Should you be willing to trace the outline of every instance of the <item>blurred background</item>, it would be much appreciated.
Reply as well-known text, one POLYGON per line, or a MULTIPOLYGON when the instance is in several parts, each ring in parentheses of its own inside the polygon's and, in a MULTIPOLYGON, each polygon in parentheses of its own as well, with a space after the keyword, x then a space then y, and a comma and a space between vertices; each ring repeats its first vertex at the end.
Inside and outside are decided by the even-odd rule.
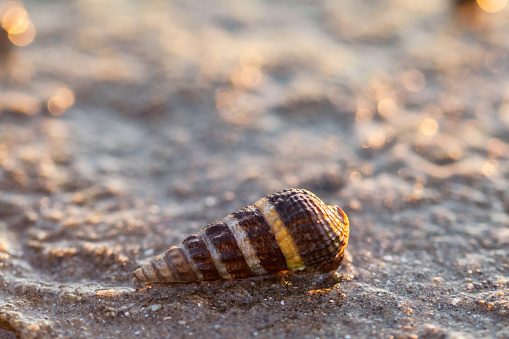
POLYGON ((227 191, 248 191, 252 181, 270 191, 284 187, 305 185, 335 191, 347 181, 376 176, 380 172, 398 172, 402 176, 415 176, 413 194, 418 198, 428 176, 439 177, 476 173, 488 176, 497 175, 500 167, 499 158, 507 152, 509 116, 508 59, 509 11, 504 0, 452 1, 299 1, 295 2, 225 1, 205 4, 199 1, 114 1, 80 0, 72 1, 2 1, 0 41, 0 108, 2 173, 15 179, 12 185, 22 187, 34 185, 50 193, 68 181, 69 162, 83 179, 116 181, 143 197, 166 196, 167 192, 185 195, 198 190, 210 194, 227 191), (53 139, 51 146, 37 142, 41 137, 53 139), (29 124, 33 132, 12 130, 29 124), (25 164, 38 164, 30 170, 25 164))

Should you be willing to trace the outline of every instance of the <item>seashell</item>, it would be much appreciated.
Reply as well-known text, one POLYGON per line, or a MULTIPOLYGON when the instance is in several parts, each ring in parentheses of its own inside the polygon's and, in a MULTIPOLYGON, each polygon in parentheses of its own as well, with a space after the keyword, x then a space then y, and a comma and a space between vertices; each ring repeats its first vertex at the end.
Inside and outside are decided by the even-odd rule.
POLYGON ((342 262, 349 235, 349 220, 340 207, 327 205, 312 193, 304 189, 287 189, 260 199, 255 203, 227 216, 222 220, 209 225, 197 234, 189 236, 178 246, 173 246, 133 272, 133 283, 159 283, 206 282, 239 279, 272 274, 287 270, 326 273, 336 270, 342 262))

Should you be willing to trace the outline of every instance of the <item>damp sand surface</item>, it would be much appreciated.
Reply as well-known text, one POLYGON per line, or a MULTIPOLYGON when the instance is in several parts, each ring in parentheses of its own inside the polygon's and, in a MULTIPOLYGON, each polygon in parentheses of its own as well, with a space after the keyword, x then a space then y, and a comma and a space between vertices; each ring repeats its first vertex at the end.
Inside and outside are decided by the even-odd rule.
POLYGON ((416 1, 217 2, 107 1, 76 0, 71 2, 26 0, 23 4, 36 31, 35 40, 23 47, 13 45, 3 30, 0 42, 0 338, 42 338, 242 338, 509 338, 509 8, 490 14, 472 2, 416 1), (142 263, 222 217, 266 195, 290 187, 308 188, 327 203, 340 205, 352 221, 345 263, 331 276, 282 276, 217 284, 138 287, 132 284, 131 273, 142 263))

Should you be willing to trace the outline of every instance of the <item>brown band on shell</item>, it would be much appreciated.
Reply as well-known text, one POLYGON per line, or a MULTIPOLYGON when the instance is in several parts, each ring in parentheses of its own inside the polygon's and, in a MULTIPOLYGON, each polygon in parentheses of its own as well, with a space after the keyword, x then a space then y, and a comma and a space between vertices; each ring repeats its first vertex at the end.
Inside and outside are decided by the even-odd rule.
POLYGON ((181 248, 177 247, 174 249, 176 256, 177 260, 174 261, 174 265, 177 271, 177 273, 181 278, 184 281, 196 281, 197 279, 196 275, 195 275, 193 270, 190 265, 190 264, 181 248))
POLYGON ((204 281, 216 281, 221 279, 221 276, 219 274, 205 243, 201 237, 196 235, 192 235, 187 238, 182 243, 194 264, 196 269, 199 270, 203 277, 204 281))
POLYGON ((172 282, 177 281, 174 274, 168 264, 165 258, 165 254, 162 254, 157 256, 152 260, 153 266, 156 271, 159 274, 157 275, 162 277, 162 281, 168 282, 172 282))
POLYGON ((221 221, 230 229, 230 230, 235 239, 236 242, 247 264, 254 275, 264 275, 268 273, 263 267, 253 246, 245 231, 241 226, 237 218, 230 214, 221 221))
POLYGON ((167 264, 167 266, 173 278, 173 281, 180 281, 180 279, 177 273, 176 269, 173 264, 173 259, 171 255, 170 254, 170 250, 174 247, 172 247, 166 251, 163 255, 163 257, 165 260, 167 264))
POLYGON ((270 226, 266 222, 261 212, 253 206, 249 206, 234 213, 233 216, 238 220, 239 224, 246 234, 253 247, 262 266, 268 273, 275 273, 283 270, 287 270, 286 261, 284 256, 279 247, 275 237, 271 230, 270 226))
POLYGON ((154 261, 152 261, 154 260, 150 261, 150 265, 151 264, 158 279, 158 281, 165 281, 165 279, 160 273, 154 261))
POLYGON ((171 270, 175 273, 175 277, 177 281, 186 282, 195 281, 196 277, 187 260, 182 250, 174 246, 169 249, 165 254, 165 258, 171 270))
POLYGON ((141 268, 145 277, 147 282, 156 282, 158 278, 152 265, 150 264, 152 263, 147 263, 143 265, 142 264, 141 268))
POLYGON ((182 244, 181 244, 177 247, 181 250, 189 264, 195 275, 197 280, 199 281, 203 281, 205 280, 202 274, 198 269, 196 266, 196 264, 192 259, 192 258, 189 254, 186 247, 182 244))
POLYGON ((220 222, 213 225, 211 225, 204 230, 205 236, 207 236, 210 243, 216 250, 220 260, 224 266, 228 274, 234 279, 241 279, 252 276, 254 275, 249 266, 246 262, 244 257, 236 242, 235 238, 229 228, 224 223, 220 222))
POLYGON ((304 262, 306 267, 312 267, 325 258, 333 259, 337 253, 337 235, 329 224, 324 219, 321 207, 325 205, 322 201, 313 194, 305 190, 296 189, 292 190, 286 190, 268 197, 274 205, 282 220, 290 232, 299 250, 299 254, 304 262))

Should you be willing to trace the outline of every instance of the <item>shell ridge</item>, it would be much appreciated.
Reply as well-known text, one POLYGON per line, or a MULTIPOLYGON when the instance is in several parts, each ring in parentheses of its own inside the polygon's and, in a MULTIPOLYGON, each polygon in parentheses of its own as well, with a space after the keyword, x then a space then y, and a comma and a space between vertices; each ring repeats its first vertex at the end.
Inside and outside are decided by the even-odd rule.
POLYGON ((327 223, 324 217, 323 206, 326 206, 323 201, 310 192, 305 190, 293 190, 286 193, 285 197, 275 199, 276 210, 280 213, 283 222, 287 225, 299 251, 299 253, 307 267, 313 267, 322 261, 331 259, 337 254, 339 247, 334 236, 330 236, 335 233, 331 226, 327 223))
POLYGON ((188 262, 195 275, 196 276, 198 281, 204 281, 204 277, 203 275, 197 267, 195 262, 194 261, 191 257, 189 253, 183 243, 178 246, 178 247, 182 252, 184 256, 188 262))
POLYGON ((278 244, 286 260, 288 269, 293 270, 301 270, 305 268, 302 258, 301 258, 294 240, 275 207, 268 198, 260 198, 254 205, 262 214, 269 225, 275 236, 278 244))
POLYGON ((223 220, 208 228, 205 233, 209 240, 216 250, 221 261, 224 265, 227 272, 231 275, 232 279, 240 279, 255 275, 246 261, 235 239, 234 235, 228 226, 224 222, 223 220))
POLYGON ((172 275, 175 282, 180 281, 182 281, 181 280, 175 267, 172 259, 170 256, 170 251, 171 251, 173 247, 172 247, 166 251, 163 255, 163 257, 172 275))
POLYGON ((134 271, 132 275, 133 275, 133 283, 135 284, 145 282, 146 280, 141 267, 134 271))
POLYGON ((176 280, 168 264, 164 258, 164 253, 162 254, 157 256, 152 260, 154 268, 156 269, 158 273, 158 277, 162 278, 161 282, 162 281, 166 281, 169 282, 174 281, 176 280))
MULTIPOLYGON (((344 241, 345 243, 345 238, 347 238, 347 232, 345 232, 345 220, 342 220, 334 215, 332 211, 332 210, 337 208, 337 206, 333 206, 329 205, 326 207, 328 207, 324 216, 331 227, 331 229, 336 236, 336 241, 339 246, 340 243, 342 248, 343 246, 344 241)), ((348 223, 348 220, 346 220, 346 223, 348 223)))
POLYGON ((324 214, 320 205, 324 205, 323 201, 317 197, 310 194, 304 198, 304 202, 310 205, 309 207, 312 213, 310 214, 311 220, 313 220, 317 225, 321 225, 321 227, 316 227, 316 229, 320 234, 324 238, 328 238, 330 241, 329 231, 328 233, 327 226, 330 228, 333 227, 328 223, 326 221, 324 214))
MULTIPOLYGON (((330 206, 324 204, 319 198, 315 198, 325 207, 316 207, 316 213, 320 215, 319 222, 323 223, 323 227, 317 228, 322 231, 322 235, 325 241, 324 241, 331 259, 337 255, 337 249, 341 247, 342 241, 338 233, 339 230, 336 224, 333 220, 338 219, 328 214, 330 206)), ((317 260, 321 259, 321 255, 319 254, 312 259, 317 260)))
POLYGON ((253 204, 233 213, 233 215, 242 229, 245 233, 259 260, 261 265, 267 274, 272 273, 279 272, 283 270, 288 270, 285 258, 276 240, 274 233, 262 214, 253 204))
POLYGON ((312 266, 314 261, 310 254, 312 247, 316 246, 314 239, 319 239, 321 235, 321 230, 317 237, 316 222, 316 214, 312 215, 312 210, 305 194, 300 190, 286 192, 285 196, 276 198, 274 204, 276 212, 281 216, 282 222, 286 225, 289 232, 295 243, 298 252, 303 261, 305 266, 312 266))
POLYGON ((209 251, 207 248, 206 244, 202 237, 198 235, 191 235, 182 242, 182 244, 185 248, 189 254, 189 256, 196 265, 197 270, 201 273, 204 279, 203 281, 216 281, 221 279, 220 275, 209 251))
POLYGON ((237 218, 233 215, 229 215, 223 219, 224 224, 229 228, 232 233, 241 252, 247 264, 253 273, 257 275, 262 275, 267 274, 266 270, 263 268, 254 248, 249 239, 245 231, 241 227, 237 218))
POLYGON ((150 262, 151 266, 152 264, 152 268, 153 268, 156 275, 159 281, 161 282, 165 281, 164 277, 162 276, 157 267, 155 262, 153 260, 151 261, 150 262))
POLYGON ((143 268, 140 266, 134 273, 133 271, 133 275, 137 281, 141 283, 142 282, 148 282, 148 280, 143 271, 143 268))
POLYGON ((155 272, 152 266, 149 261, 149 263, 144 264, 141 268, 146 279, 146 281, 151 282, 155 282, 157 281, 157 277, 155 272))
POLYGON ((173 265, 177 273, 178 277, 181 281, 189 282, 194 281, 197 279, 190 265, 181 249, 179 247, 173 246, 170 250, 171 252, 173 265))
POLYGON ((199 235, 203 240, 210 254, 216 268, 218 272, 221 277, 222 278, 226 280, 233 280, 232 276, 228 273, 225 265, 222 261, 219 254, 216 249, 207 236, 203 236, 203 234, 199 234, 199 235))

